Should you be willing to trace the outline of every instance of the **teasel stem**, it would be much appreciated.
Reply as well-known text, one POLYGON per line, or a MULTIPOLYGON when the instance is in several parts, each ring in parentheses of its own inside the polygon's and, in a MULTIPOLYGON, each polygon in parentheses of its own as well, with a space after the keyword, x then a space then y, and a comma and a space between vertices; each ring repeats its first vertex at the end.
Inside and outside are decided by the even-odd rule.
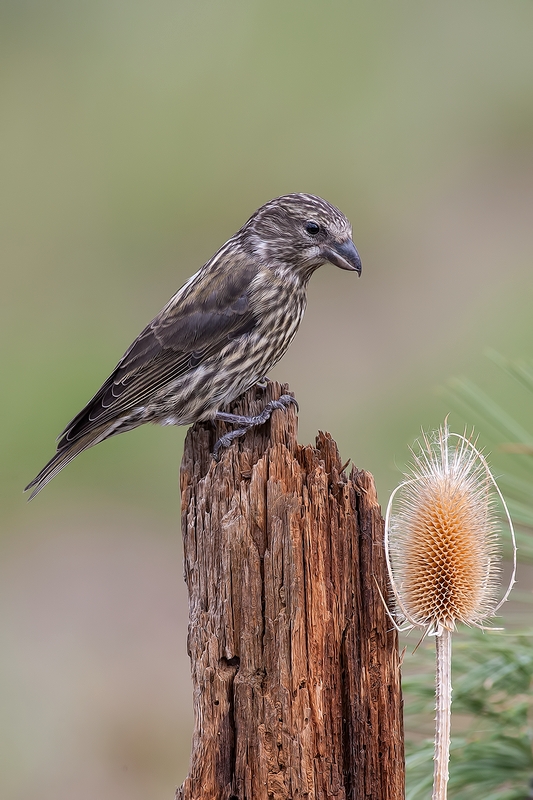
POLYGON ((452 632, 447 629, 442 629, 441 633, 436 635, 436 708, 435 729, 434 774, 432 800, 446 800, 449 774, 449 766, 451 727, 451 711, 452 693, 451 674, 452 632))

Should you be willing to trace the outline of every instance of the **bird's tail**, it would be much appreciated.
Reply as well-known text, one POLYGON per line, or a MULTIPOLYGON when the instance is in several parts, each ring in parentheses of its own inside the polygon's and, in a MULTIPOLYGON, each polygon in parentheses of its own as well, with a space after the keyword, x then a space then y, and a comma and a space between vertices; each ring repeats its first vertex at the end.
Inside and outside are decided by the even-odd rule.
POLYGON ((83 451, 107 438, 111 433, 109 425, 105 425, 100 428, 92 431, 84 436, 59 448, 57 452, 33 480, 25 487, 24 491, 33 490, 28 499, 31 500, 68 464, 78 455, 83 451))

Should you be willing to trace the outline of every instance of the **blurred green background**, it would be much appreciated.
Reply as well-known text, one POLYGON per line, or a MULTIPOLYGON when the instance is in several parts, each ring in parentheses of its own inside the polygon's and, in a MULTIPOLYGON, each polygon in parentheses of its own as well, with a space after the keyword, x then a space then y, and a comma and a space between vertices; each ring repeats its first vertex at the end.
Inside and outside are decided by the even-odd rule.
POLYGON ((398 480, 411 443, 422 427, 436 428, 451 407, 439 390, 453 375, 466 375, 517 412, 531 413, 482 353, 489 346, 512 358, 532 354, 533 223, 533 3, 515 0, 386 1, 171 0, 4 0, 0 3, 1 337, 2 356, 0 601, 1 651, 0 795, 15 799, 168 798, 187 772, 192 722, 179 523, 178 472, 185 430, 146 427, 101 445, 76 460, 29 506, 21 489, 53 454, 55 437, 104 380, 131 341, 177 289, 264 201, 286 192, 307 191, 327 197, 350 217, 364 268, 362 280, 327 265, 312 278, 307 315, 293 346, 271 376, 290 383, 300 403, 300 440, 310 442, 319 428, 331 431, 344 455, 375 474, 382 503, 398 480))

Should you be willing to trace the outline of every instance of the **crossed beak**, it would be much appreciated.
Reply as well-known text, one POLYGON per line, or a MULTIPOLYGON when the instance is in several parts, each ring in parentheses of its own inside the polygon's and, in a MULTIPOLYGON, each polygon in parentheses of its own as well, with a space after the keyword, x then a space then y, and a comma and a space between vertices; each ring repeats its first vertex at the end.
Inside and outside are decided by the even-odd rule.
POLYGON ((360 257, 354 244, 349 238, 348 240, 326 247, 323 252, 323 255, 326 260, 339 268, 350 271, 356 271, 360 277, 362 270, 362 265, 360 257))

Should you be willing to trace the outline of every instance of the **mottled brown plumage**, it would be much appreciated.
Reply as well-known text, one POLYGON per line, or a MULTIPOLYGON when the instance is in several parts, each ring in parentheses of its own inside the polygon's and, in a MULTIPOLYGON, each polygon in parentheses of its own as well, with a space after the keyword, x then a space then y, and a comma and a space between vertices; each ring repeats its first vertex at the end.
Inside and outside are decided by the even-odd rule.
MULTIPOLYGON (((32 497, 80 452, 109 437, 149 422, 180 425, 215 418, 220 408, 241 394, 263 377, 284 354, 295 335, 305 310, 307 285, 313 271, 328 261, 344 269, 361 272, 361 262, 351 239, 351 225, 340 211, 321 198, 306 194, 291 194, 273 200, 261 207, 175 295, 132 344, 109 377, 91 400, 69 424, 61 435, 55 456, 26 488, 33 489, 32 497)), ((237 434, 260 422, 235 418, 241 429, 220 443, 226 445, 237 434)))

